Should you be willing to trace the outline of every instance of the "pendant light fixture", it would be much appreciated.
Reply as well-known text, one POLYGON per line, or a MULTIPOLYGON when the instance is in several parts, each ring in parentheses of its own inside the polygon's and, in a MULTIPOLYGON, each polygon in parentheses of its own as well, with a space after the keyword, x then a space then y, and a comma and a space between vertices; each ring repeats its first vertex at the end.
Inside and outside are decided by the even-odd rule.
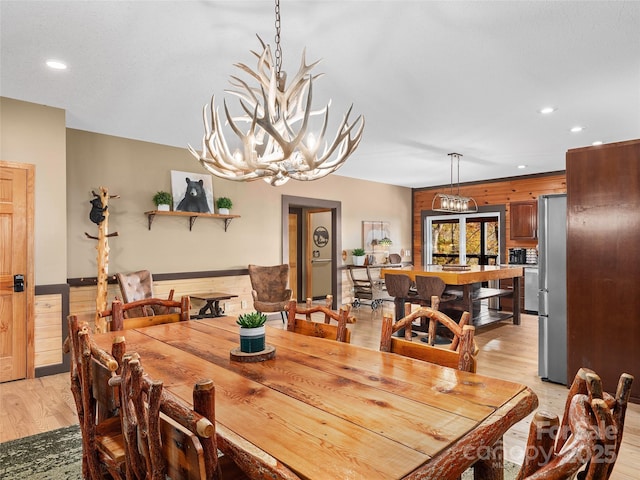
POLYGON ((457 153, 449 153, 451 169, 450 193, 436 193, 432 201, 432 210, 436 211, 452 213, 473 213, 478 211, 478 207, 476 202, 472 197, 459 196, 460 190, 460 158, 464 155, 457 153), (453 194, 453 163, 455 157, 457 164, 457 193, 453 194))
POLYGON ((311 71, 320 61, 307 65, 304 51, 299 69, 287 86, 287 74, 282 69, 282 51, 280 43, 280 4, 275 0, 275 62, 270 47, 258 37, 262 47, 262 53, 251 52, 258 58, 256 71, 241 63, 235 65, 258 85, 252 87, 244 80, 236 76, 231 76, 231 83, 234 88, 225 92, 238 97, 242 113, 231 114, 225 98, 223 102, 225 118, 221 119, 215 104, 215 95, 203 109, 204 133, 201 153, 189 145, 189 150, 210 173, 222 178, 238 181, 249 181, 261 178, 275 187, 282 185, 290 179, 306 181, 319 179, 337 170, 355 150, 361 141, 365 118, 361 115, 350 125, 349 118, 353 105, 345 114, 332 141, 328 142, 325 138, 329 116, 329 104, 318 110, 312 110, 313 81, 322 74, 311 75, 311 71), (321 123, 317 131, 311 132, 311 120, 317 116, 321 123))

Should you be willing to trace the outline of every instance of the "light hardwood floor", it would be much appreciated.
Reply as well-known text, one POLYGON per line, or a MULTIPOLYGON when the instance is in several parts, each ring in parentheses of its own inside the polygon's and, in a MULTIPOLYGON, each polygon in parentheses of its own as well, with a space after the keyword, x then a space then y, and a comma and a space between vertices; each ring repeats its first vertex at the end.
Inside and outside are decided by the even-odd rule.
MULTIPOLYGON (((478 373, 528 385, 539 397, 539 408, 561 415, 567 392, 567 387, 541 381, 537 375, 537 316, 523 315, 522 325, 518 326, 503 322, 493 327, 480 330, 476 336, 480 352, 478 358, 478 373)), ((77 423, 74 403, 69 388, 69 374, 60 374, 31 380, 25 380, 0 384, 1 403, 0 414, 0 442, 55 429, 77 423)), ((623 444, 612 476, 612 480, 638 480, 640 469, 640 405, 631 404, 627 412, 623 444)), ((349 327, 352 331, 352 343, 378 349, 383 307, 373 311, 366 305, 354 311, 358 321, 349 327)), ((530 422, 530 416, 513 427, 505 437, 505 458, 520 464, 530 422)), ((282 322, 279 318, 268 322, 272 327, 282 328, 282 322)))

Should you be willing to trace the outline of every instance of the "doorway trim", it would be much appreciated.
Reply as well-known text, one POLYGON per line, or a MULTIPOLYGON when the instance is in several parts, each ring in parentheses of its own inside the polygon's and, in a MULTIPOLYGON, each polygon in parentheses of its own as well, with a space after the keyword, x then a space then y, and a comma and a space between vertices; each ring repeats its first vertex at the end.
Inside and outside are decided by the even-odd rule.
POLYGON ((332 284, 331 290, 333 297, 333 303, 332 308, 336 309, 338 304, 342 304, 342 280, 341 271, 338 270, 338 252, 342 252, 341 241, 341 202, 329 200, 285 195, 282 195, 281 215, 282 223, 282 262, 289 264, 289 224, 288 217, 290 208, 318 208, 331 210, 331 214, 332 229, 335 240, 332 244, 331 257, 332 255, 332 272, 331 270, 332 284))

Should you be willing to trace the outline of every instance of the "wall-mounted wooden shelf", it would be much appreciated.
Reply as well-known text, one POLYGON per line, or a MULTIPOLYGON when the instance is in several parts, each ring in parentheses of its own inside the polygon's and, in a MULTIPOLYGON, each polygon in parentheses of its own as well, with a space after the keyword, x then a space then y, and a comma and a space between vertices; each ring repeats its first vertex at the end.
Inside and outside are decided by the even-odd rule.
POLYGON ((220 219, 224 221, 224 230, 227 231, 228 226, 233 218, 239 218, 241 215, 223 215, 219 214, 203 213, 179 211, 162 211, 155 210, 144 212, 148 217, 148 227, 150 231, 152 223, 156 215, 165 216, 178 216, 189 217, 189 230, 191 231, 196 219, 202 217, 220 219))

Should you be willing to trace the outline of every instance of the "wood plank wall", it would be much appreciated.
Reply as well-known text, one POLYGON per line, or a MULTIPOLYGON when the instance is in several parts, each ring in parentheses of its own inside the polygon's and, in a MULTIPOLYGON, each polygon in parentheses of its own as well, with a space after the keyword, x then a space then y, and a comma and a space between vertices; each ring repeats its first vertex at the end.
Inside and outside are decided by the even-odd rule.
MULTIPOLYGON (((537 241, 514 241, 510 239, 510 212, 509 203, 514 202, 532 200, 536 200, 540 194, 566 193, 566 177, 565 172, 554 172, 547 174, 533 175, 518 177, 514 177, 488 182, 460 184, 460 195, 473 197, 479 206, 504 204, 506 208, 506 249, 514 247, 533 248, 537 246, 537 241)), ((421 211, 431 210, 433 198, 436 193, 449 191, 449 185, 438 187, 413 190, 412 252, 414 265, 423 265, 422 252, 423 248, 421 234, 421 211)))
POLYGON ((34 341, 35 357, 35 368, 51 365, 62 363, 62 351, 61 347, 63 342, 62 333, 60 326, 63 314, 62 295, 58 294, 35 295, 35 307, 34 311, 35 321, 34 341))
MULTIPOLYGON (((239 296, 223 302, 226 313, 233 315, 253 311, 253 304, 251 294, 251 285, 248 275, 231 276, 183 279, 177 280, 154 281, 154 295, 159 298, 168 298, 170 290, 174 289, 174 299, 178 299, 184 295, 192 295, 217 291, 231 293, 239 296), (242 302, 246 302, 246 307, 242 309, 242 302)), ((70 313, 78 315, 89 320, 95 311, 96 286, 84 286, 80 287, 71 287, 70 292, 70 313)), ((108 306, 114 300, 116 296, 121 297, 118 284, 110 284, 108 290, 108 306)), ((202 305, 196 300, 192 300, 192 314, 196 313, 202 305)))

